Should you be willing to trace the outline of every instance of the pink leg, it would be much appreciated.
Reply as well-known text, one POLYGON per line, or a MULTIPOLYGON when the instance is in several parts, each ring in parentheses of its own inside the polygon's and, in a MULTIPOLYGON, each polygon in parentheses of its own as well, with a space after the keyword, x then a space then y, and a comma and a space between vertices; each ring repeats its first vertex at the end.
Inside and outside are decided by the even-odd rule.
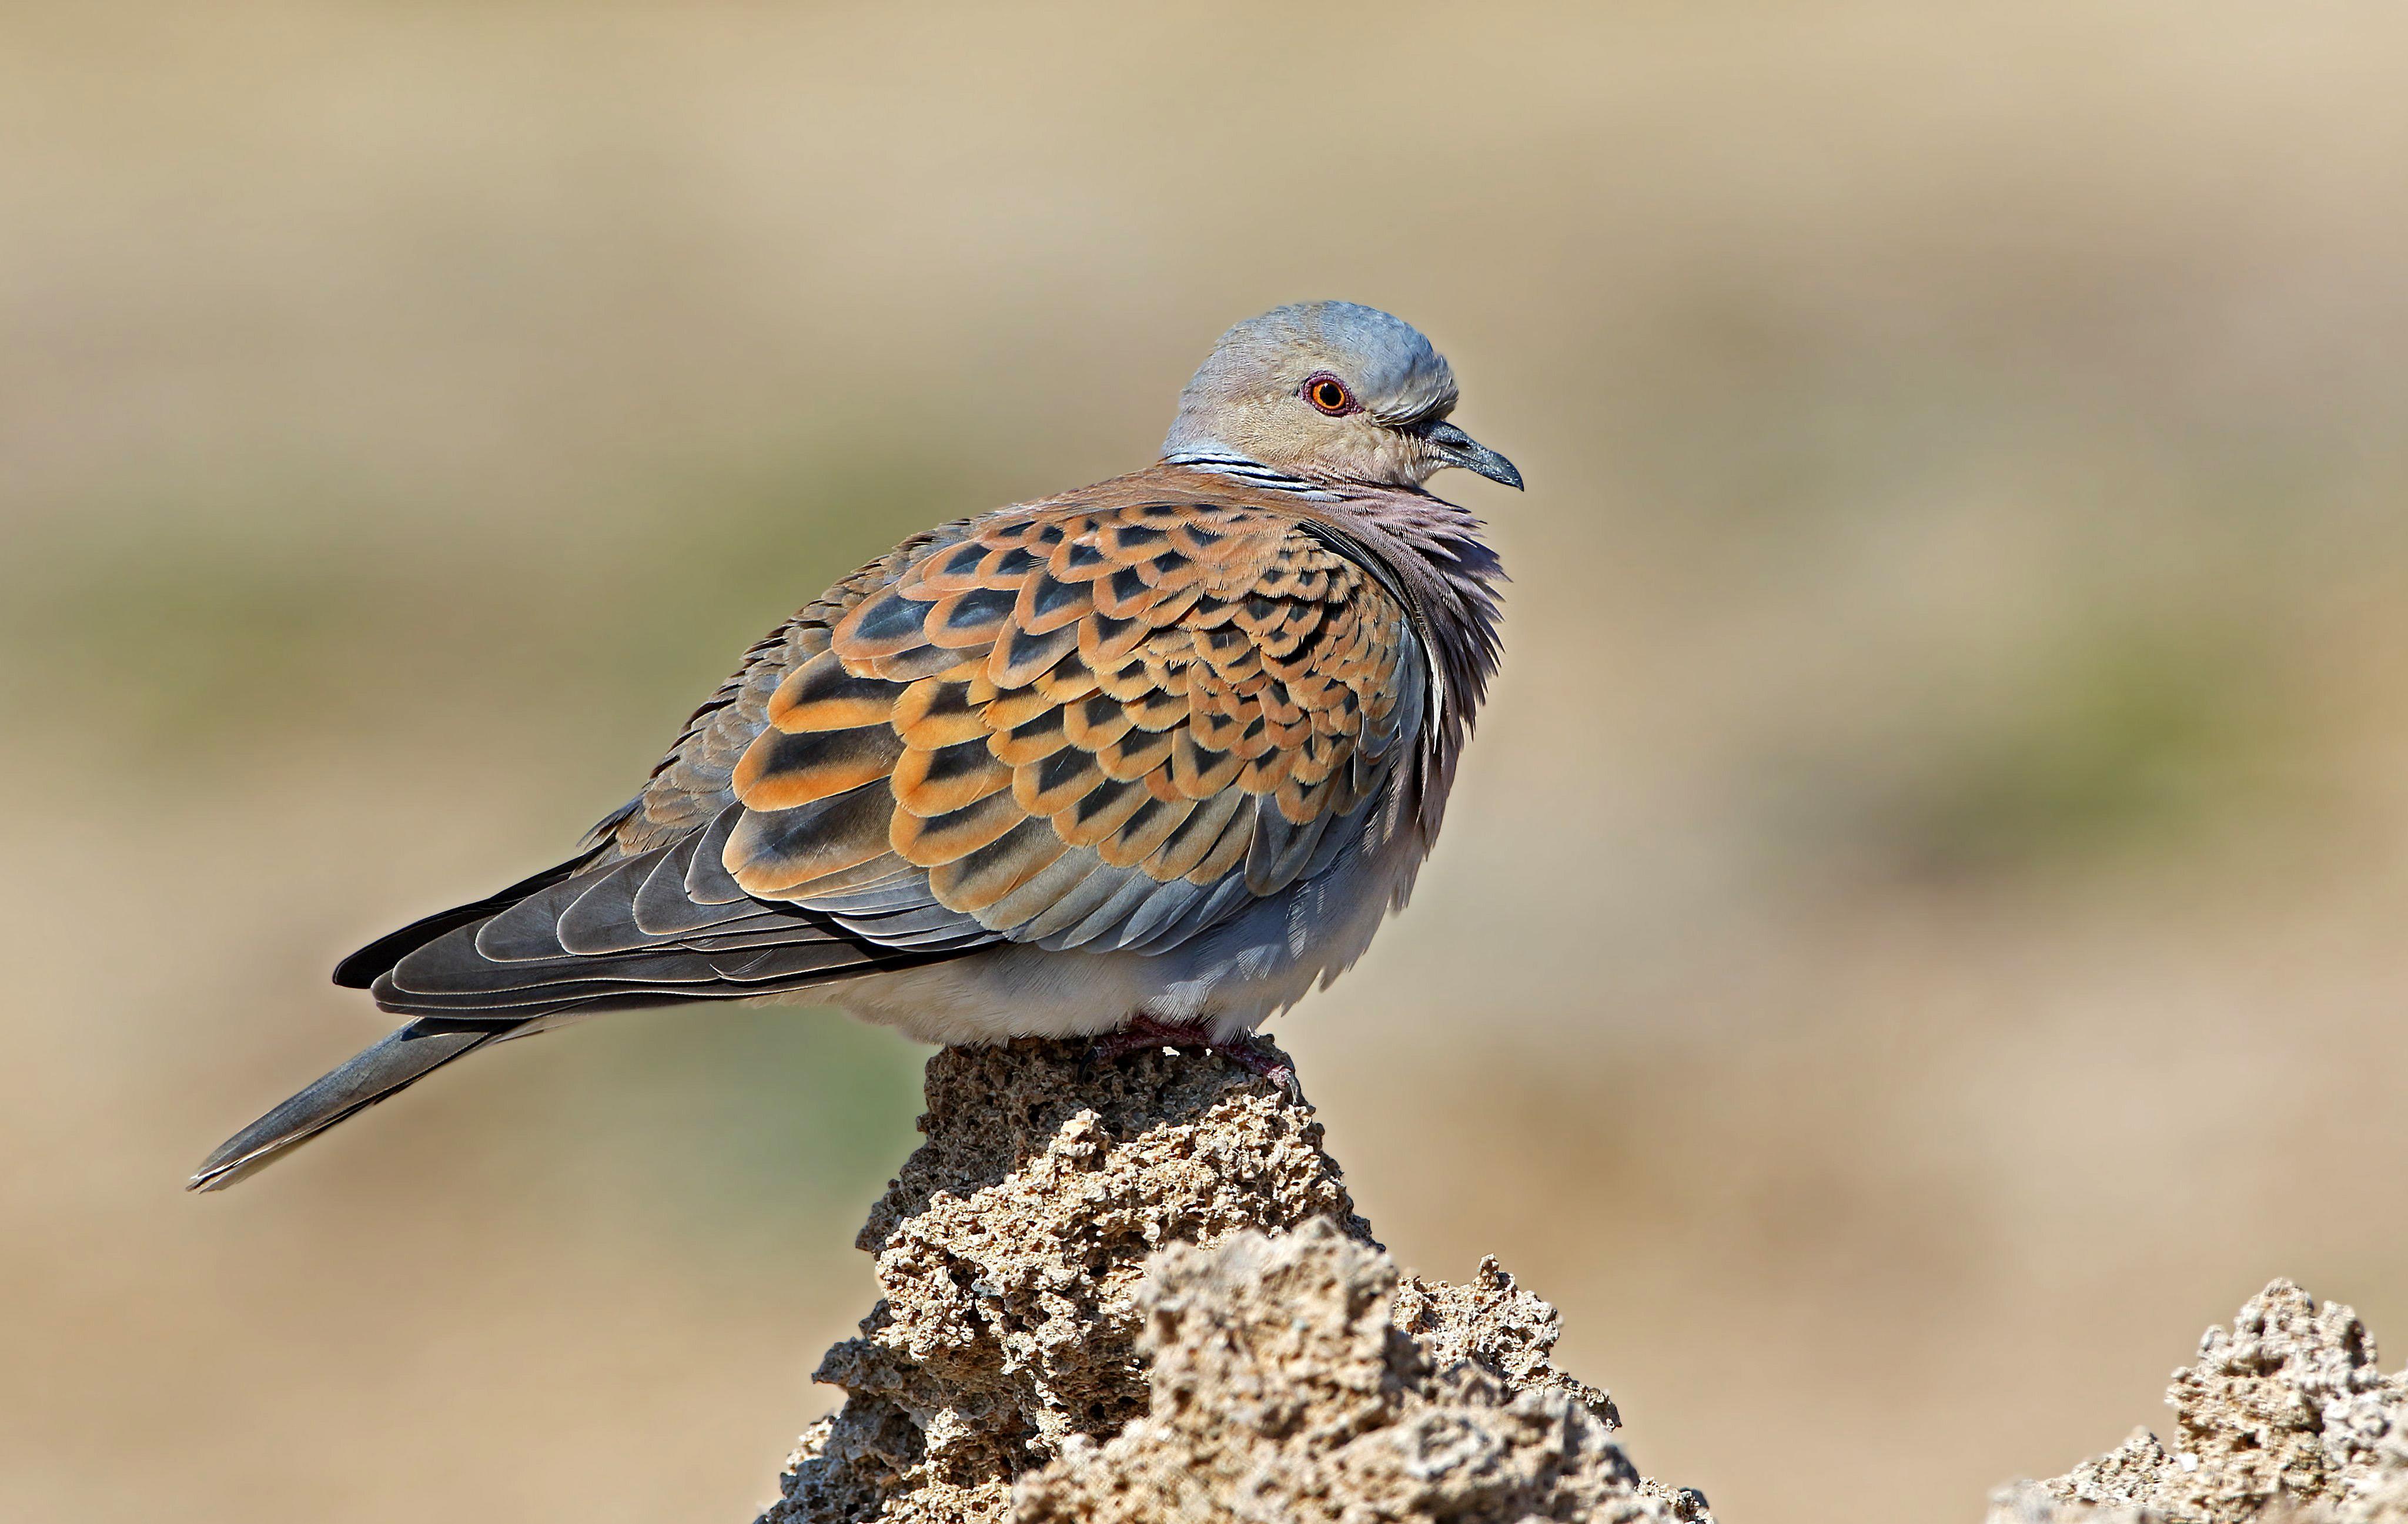
POLYGON ((1100 1038, 1090 1050, 1091 1062, 1114 1062, 1134 1051, 1163 1047, 1217 1054, 1248 1073, 1271 1080, 1295 1103, 1302 1104, 1302 1092, 1292 1067, 1266 1051, 1266 1046, 1250 1036, 1227 1043, 1216 1042, 1202 1024, 1166 1022, 1140 1013, 1126 1027, 1100 1038))

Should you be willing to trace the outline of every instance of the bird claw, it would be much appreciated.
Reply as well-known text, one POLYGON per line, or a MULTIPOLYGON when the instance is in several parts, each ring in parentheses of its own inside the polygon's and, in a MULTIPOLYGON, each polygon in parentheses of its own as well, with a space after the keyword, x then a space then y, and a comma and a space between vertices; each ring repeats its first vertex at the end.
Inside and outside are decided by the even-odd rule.
POLYGON ((1166 1022, 1140 1015, 1125 1028, 1099 1038, 1090 1047, 1081 1067, 1089 1072, 1098 1065, 1116 1062, 1132 1052, 1153 1047, 1169 1047, 1182 1051, 1199 1050, 1224 1058, 1246 1073, 1269 1080, 1279 1088, 1291 1104, 1301 1105, 1306 1103, 1294 1067, 1268 1052, 1268 1045, 1253 1033, 1231 1042, 1216 1041, 1201 1024, 1166 1022))
POLYGON ((1292 1065, 1272 1055, 1268 1044, 1252 1034, 1239 1042, 1226 1045, 1214 1045, 1210 1048, 1246 1072, 1268 1080, 1280 1089, 1290 1104, 1300 1106, 1306 1104, 1299 1081, 1292 1065))

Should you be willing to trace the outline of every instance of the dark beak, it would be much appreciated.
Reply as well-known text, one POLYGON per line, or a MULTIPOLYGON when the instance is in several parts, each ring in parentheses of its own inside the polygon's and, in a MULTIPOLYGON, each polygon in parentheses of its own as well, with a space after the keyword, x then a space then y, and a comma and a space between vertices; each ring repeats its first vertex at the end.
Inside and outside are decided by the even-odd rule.
POLYGON ((1493 481, 1520 491, 1525 487, 1520 473, 1509 460, 1498 452, 1479 444, 1456 425, 1443 421, 1425 426, 1419 432, 1432 445, 1443 464, 1464 468, 1493 481))

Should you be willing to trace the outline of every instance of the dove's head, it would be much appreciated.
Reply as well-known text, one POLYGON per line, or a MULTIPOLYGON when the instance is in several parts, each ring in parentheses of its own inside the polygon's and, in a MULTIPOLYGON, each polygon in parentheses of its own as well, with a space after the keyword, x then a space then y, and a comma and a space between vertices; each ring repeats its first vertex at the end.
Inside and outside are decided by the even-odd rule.
POLYGON ((1458 397, 1447 361, 1410 324, 1377 309, 1339 301, 1283 306, 1230 328, 1187 385, 1165 446, 1166 458, 1235 456, 1303 477, 1415 487, 1440 469, 1456 465, 1517 490, 1523 483, 1513 464, 1446 420, 1458 397))

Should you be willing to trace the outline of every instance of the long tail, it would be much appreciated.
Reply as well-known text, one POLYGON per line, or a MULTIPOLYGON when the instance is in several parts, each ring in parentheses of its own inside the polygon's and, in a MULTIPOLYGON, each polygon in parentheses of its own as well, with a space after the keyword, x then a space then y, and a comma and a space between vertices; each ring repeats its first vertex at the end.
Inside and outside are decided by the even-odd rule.
POLYGON ((343 960, 336 983, 370 990, 380 1008, 415 1018, 280 1104, 222 1146, 190 1179, 190 1189, 221 1189, 305 1141, 484 1045, 587 1014, 700 1000, 748 998, 813 988, 870 972, 906 968, 964 955, 995 939, 992 933, 930 898, 923 871, 894 857, 824 909, 754 899, 724 871, 721 851, 743 810, 731 805, 705 828, 632 857, 608 857, 595 849, 486 898, 414 922, 343 960))
POLYGON ((190 1190, 217 1190, 234 1183, 337 1123, 395 1093, 441 1066, 510 1033, 519 1024, 488 1022, 472 1027, 456 1021, 423 1020, 410 1022, 313 1082, 225 1142, 208 1158, 186 1184, 190 1190))

